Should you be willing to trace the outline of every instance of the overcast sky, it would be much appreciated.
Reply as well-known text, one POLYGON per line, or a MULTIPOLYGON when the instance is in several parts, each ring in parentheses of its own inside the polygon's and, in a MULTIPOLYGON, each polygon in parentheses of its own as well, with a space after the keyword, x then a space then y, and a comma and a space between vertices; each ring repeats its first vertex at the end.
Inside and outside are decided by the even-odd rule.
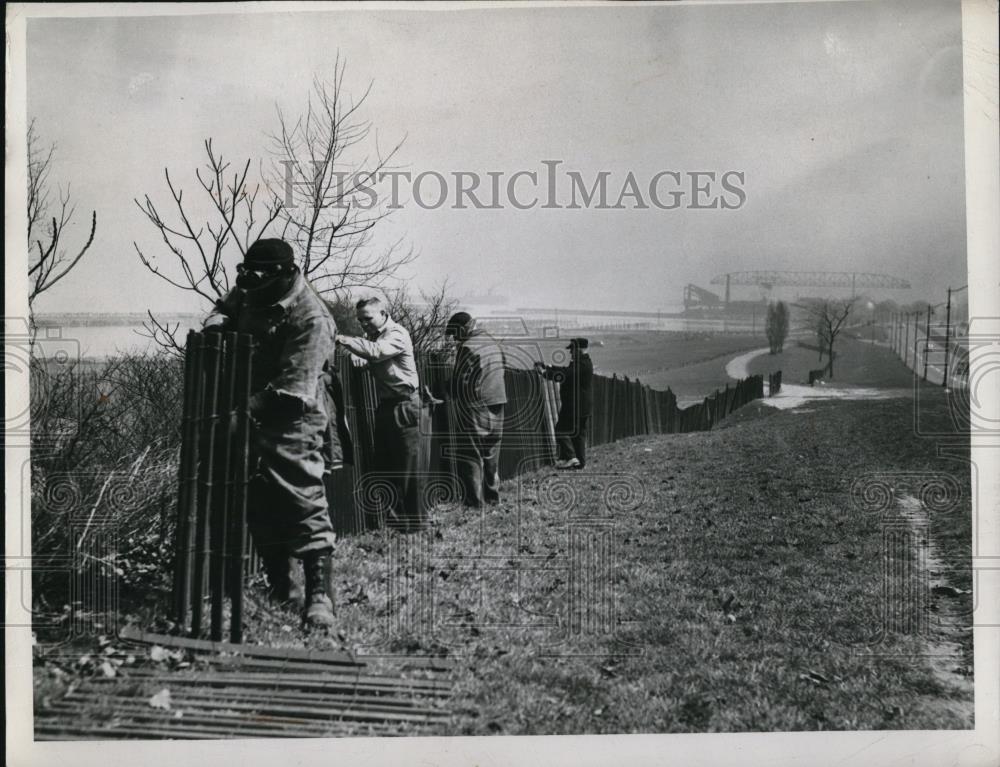
POLYGON ((909 301, 966 282, 960 7, 957 2, 906 2, 419 11, 404 9, 212 16, 30 20, 28 24, 28 110, 43 137, 58 144, 53 179, 72 184, 82 229, 86 211, 97 209, 99 221, 95 246, 74 275, 52 290, 40 308, 50 311, 192 311, 201 305, 149 275, 135 257, 132 241, 160 254, 157 235, 131 201, 147 192, 166 209, 163 167, 192 196, 204 138, 234 160, 265 161, 277 103, 292 114, 304 105, 314 75, 330 74, 337 51, 348 65, 345 87, 357 95, 374 82, 364 110, 384 147, 406 138, 396 162, 412 173, 545 171, 544 160, 558 160, 590 181, 606 170, 613 200, 630 170, 643 186, 659 171, 739 171, 746 202, 736 210, 610 210, 422 209, 411 200, 376 230, 376 248, 401 238, 421 255, 405 275, 426 288, 448 277, 458 294, 496 289, 516 306, 624 306, 652 310, 678 305, 687 282, 704 285, 721 272, 756 269, 822 269, 889 273, 910 279, 915 290, 896 296, 909 301))

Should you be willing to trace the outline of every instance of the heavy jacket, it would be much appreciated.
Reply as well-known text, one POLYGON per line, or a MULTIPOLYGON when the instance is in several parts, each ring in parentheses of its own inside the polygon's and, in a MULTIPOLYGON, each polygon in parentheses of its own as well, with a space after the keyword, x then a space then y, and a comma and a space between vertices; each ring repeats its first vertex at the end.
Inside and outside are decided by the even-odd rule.
POLYGON ((333 365, 336 326, 325 304, 299 273, 287 294, 273 303, 261 306, 248 305, 239 289, 227 293, 206 321, 206 327, 250 333, 256 342, 251 377, 251 413, 255 422, 252 445, 254 458, 252 501, 261 508, 257 527, 259 536, 296 554, 332 546, 333 539, 323 478, 325 472, 346 459, 344 446, 349 444, 349 436, 335 427, 338 420, 343 424, 343 407, 337 407, 336 396, 339 390, 333 365))
POLYGON ((492 337, 483 331, 475 330, 459 345, 456 356, 454 374, 451 382, 452 396, 456 402, 475 407, 501 405, 507 402, 504 374, 506 361, 502 346, 492 337))
POLYGON ((545 367, 544 376, 560 384, 560 413, 572 413, 578 418, 585 418, 590 416, 592 412, 593 398, 592 393, 593 363, 589 355, 583 351, 578 357, 573 359, 568 366, 562 367, 553 366, 545 367))

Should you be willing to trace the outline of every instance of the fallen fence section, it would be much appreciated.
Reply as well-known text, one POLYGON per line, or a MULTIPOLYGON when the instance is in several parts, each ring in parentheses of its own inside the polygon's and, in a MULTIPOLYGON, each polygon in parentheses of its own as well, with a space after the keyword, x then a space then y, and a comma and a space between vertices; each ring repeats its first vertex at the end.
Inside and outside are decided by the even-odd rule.
POLYGON ((241 646, 150 634, 124 628, 119 637, 134 644, 185 649, 194 660, 186 670, 172 670, 140 665, 115 678, 96 677, 85 680, 59 700, 46 700, 35 708, 35 735, 38 740, 133 738, 208 739, 251 737, 285 737, 378 736, 443 734, 450 716, 446 706, 452 694, 452 680, 442 673, 448 665, 444 659, 427 659, 427 667, 410 675, 374 673, 347 654, 290 649, 241 646))

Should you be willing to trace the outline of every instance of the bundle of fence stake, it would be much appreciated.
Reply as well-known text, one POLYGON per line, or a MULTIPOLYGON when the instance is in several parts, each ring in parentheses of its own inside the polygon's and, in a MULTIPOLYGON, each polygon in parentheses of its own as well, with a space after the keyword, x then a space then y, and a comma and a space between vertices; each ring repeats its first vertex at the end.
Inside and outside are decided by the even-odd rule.
POLYGON ((231 641, 238 643, 242 640, 243 582, 250 551, 246 530, 247 489, 249 454, 249 402, 254 342, 249 334, 190 331, 185 348, 184 404, 180 463, 175 556, 174 603, 176 625, 188 628, 192 636, 199 637, 203 630, 206 595, 210 602, 210 636, 215 641, 223 639, 226 595, 230 597, 229 625, 231 641))

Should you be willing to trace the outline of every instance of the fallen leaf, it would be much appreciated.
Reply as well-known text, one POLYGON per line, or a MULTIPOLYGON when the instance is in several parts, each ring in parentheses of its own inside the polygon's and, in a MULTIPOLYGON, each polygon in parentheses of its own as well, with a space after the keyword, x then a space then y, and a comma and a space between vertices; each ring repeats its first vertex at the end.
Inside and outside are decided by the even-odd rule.
POLYGON ((931 593, 938 596, 957 597, 966 594, 971 593, 970 590, 961 589, 946 585, 937 585, 931 588, 931 593))
POLYGON ((171 708, 171 698, 169 688, 164 688, 150 698, 148 702, 150 706, 157 709, 168 710, 171 708))
POLYGON ((830 679, 821 673, 816 671, 811 670, 806 673, 800 674, 798 678, 804 681, 809 681, 815 684, 822 685, 830 683, 830 679))
POLYGON ((162 647, 158 645, 154 645, 150 648, 149 655, 151 660, 155 662, 161 662, 166 660, 168 656, 166 650, 162 647))
POLYGON ((108 661, 105 661, 101 664, 100 669, 101 673, 106 677, 113 677, 117 674, 114 668, 108 661))

